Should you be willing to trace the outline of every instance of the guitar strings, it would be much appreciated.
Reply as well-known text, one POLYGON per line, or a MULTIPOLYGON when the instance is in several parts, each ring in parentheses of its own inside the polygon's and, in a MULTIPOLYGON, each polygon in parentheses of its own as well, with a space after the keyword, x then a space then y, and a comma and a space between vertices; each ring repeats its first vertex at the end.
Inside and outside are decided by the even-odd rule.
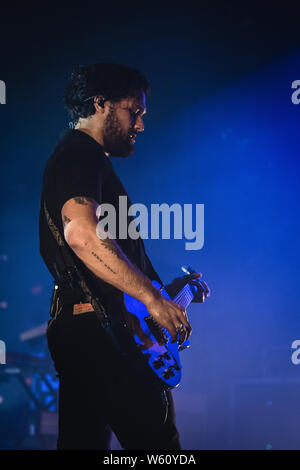
POLYGON ((179 294, 178 293, 174 300, 174 301, 178 303, 179 301, 184 300, 187 296, 187 287, 189 286, 185 286, 179 294))
POLYGON ((186 307, 189 304, 193 297, 193 295, 191 292, 190 286, 188 285, 186 285, 182 290, 182 291, 177 294, 173 300, 175 302, 183 306, 184 303, 186 307))

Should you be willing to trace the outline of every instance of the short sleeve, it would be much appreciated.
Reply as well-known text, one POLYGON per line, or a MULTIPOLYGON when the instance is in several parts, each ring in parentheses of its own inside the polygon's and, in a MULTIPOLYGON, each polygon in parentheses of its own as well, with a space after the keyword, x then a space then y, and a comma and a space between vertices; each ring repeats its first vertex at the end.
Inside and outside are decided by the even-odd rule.
POLYGON ((57 208, 59 215, 65 202, 72 198, 81 196, 92 198, 101 205, 102 199, 102 189, 107 167, 105 160, 107 157, 100 151, 96 151, 92 148, 86 145, 84 146, 72 146, 63 149, 57 159, 55 167, 56 196, 57 208))

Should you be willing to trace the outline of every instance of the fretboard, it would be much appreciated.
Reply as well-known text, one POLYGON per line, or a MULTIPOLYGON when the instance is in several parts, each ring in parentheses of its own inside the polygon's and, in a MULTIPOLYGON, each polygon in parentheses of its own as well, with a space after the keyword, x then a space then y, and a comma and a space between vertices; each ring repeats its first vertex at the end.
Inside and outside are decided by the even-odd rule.
POLYGON ((191 302, 193 300, 194 296, 191 286, 188 284, 186 284, 184 288, 177 294, 173 300, 176 303, 184 307, 185 308, 187 308, 191 302))

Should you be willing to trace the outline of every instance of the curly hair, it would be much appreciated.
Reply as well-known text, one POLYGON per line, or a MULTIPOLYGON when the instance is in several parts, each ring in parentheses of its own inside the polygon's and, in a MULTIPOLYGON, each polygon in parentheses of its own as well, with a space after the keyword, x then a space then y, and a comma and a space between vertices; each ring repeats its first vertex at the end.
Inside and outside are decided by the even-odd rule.
POLYGON ((65 106, 68 110, 71 116, 73 126, 78 122, 79 118, 85 118, 94 114, 95 110, 94 104, 92 99, 94 96, 101 95, 107 100, 114 102, 124 98, 136 96, 142 92, 148 95, 150 86, 148 80, 137 70, 131 67, 111 62, 105 62, 82 66, 78 66, 72 71, 71 78, 67 85, 65 94, 63 98, 65 106))

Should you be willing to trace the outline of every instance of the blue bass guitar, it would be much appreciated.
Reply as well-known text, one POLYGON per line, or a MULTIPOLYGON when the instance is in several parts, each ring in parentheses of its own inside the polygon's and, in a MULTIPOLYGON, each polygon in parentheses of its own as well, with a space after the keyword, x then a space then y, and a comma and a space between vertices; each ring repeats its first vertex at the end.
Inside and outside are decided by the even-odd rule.
MULTIPOLYGON (((179 355, 179 351, 188 348, 190 344, 187 339, 182 345, 179 345, 178 340, 174 343, 171 342, 171 336, 168 330, 159 325, 147 310, 144 304, 125 293, 124 298, 126 310, 124 313, 125 324, 122 325, 130 332, 131 340, 131 364, 133 360, 136 366, 141 366, 148 375, 152 377, 159 386, 167 390, 177 387, 180 382, 182 369, 179 355)), ((182 290, 171 300, 187 309, 193 299, 198 288, 187 283, 182 290)), ((161 293, 165 298, 170 299, 168 293, 162 288, 161 293)), ((158 282, 153 281, 153 285, 157 288, 161 288, 158 282)), ((201 289, 201 281, 198 281, 200 286, 201 289)))

